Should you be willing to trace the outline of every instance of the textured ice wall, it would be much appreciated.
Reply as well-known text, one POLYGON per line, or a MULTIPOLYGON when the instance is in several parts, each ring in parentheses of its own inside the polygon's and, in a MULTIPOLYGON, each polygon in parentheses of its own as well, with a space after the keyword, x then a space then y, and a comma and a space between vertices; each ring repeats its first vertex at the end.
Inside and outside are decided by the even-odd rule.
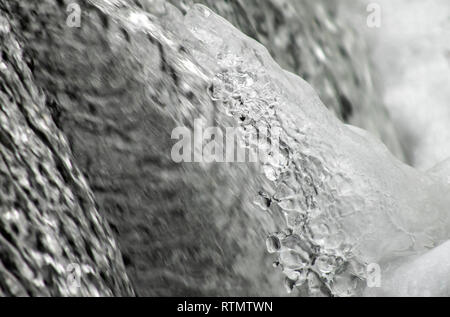
MULTIPOLYGON (((357 2, 318 0, 237 0, 231 1, 197 0, 228 21, 245 34, 263 44, 273 58, 282 68, 300 76, 314 88, 326 107, 345 122, 363 128, 381 139, 395 156, 403 160, 403 151, 400 145, 393 125, 382 101, 382 93, 379 83, 374 79, 372 62, 370 58, 370 52, 360 28, 366 28, 366 22, 354 18, 367 15, 366 7, 357 2)), ((195 2, 191 0, 169 1, 184 12, 195 2)))
MULTIPOLYGON (((186 15, 186 23, 192 32, 206 47, 211 61, 217 61, 222 70, 216 75, 212 90, 222 90, 215 96, 229 114, 237 118, 246 117, 241 125, 246 130, 281 127, 280 142, 284 146, 281 158, 269 158, 267 162, 263 162, 263 170, 267 178, 273 182, 273 199, 285 214, 287 219, 288 232, 272 236, 268 243, 269 249, 278 251, 281 265, 293 285, 301 285, 307 280, 310 292, 321 292, 321 282, 335 295, 353 295, 362 287, 357 283, 365 278, 365 265, 374 262, 382 264, 398 257, 420 252, 447 239, 449 226, 448 215, 450 199, 447 187, 442 183, 437 183, 396 160, 381 143, 362 130, 344 125, 328 113, 308 84, 292 74, 286 73, 274 63, 265 49, 230 26, 223 20, 204 7, 196 6, 186 15)), ((198 56, 205 66, 204 50, 198 56)))
MULTIPOLYGON (((288 283, 302 287, 304 279, 310 294, 331 293, 335 295, 352 295, 362 291, 366 265, 375 261, 383 267, 398 257, 419 253, 447 239, 449 226, 448 217, 449 197, 445 186, 405 165, 393 157, 384 145, 364 131, 354 127, 344 125, 328 112, 310 86, 298 77, 282 70, 271 58, 266 49, 234 28, 223 19, 204 7, 197 5, 188 11, 182 24, 172 23, 171 27, 178 31, 168 35, 153 24, 148 24, 147 16, 139 15, 134 27, 141 29, 147 25, 147 31, 172 45, 181 40, 195 58, 184 61, 185 67, 196 71, 211 83, 212 97, 226 113, 238 119, 243 115, 246 119, 240 124, 247 129, 262 129, 268 126, 281 128, 280 143, 284 145, 283 157, 276 160, 277 164, 269 161, 264 164, 263 171, 272 184, 267 193, 286 216, 288 229, 285 233, 274 235, 268 243, 271 250, 279 251, 281 265, 288 277, 288 283), (177 32, 185 28, 187 32, 177 32)), ((119 12, 118 17, 133 24, 133 19, 119 12)))

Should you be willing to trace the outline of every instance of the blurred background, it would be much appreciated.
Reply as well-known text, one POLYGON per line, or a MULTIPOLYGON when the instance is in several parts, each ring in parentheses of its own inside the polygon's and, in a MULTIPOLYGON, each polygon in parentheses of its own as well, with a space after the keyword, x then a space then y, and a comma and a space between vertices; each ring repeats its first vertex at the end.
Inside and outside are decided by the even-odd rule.
MULTIPOLYGON (((450 2, 445 0, 396 0, 392 1, 382 0, 374 2, 381 6, 381 27, 377 29, 364 27, 360 29, 370 45, 371 56, 378 75, 376 79, 382 88, 382 99, 392 118, 408 163, 422 170, 428 169, 450 156, 450 2)), ((370 2, 364 1, 365 5, 370 2)))

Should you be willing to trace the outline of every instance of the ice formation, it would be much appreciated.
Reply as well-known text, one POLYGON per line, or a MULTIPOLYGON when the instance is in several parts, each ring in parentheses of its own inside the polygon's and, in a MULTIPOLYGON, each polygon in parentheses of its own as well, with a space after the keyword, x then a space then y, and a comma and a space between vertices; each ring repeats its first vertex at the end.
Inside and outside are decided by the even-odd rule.
POLYGON ((196 5, 186 16, 185 22, 193 35, 201 41, 211 61, 217 61, 219 71, 212 81, 213 98, 221 104, 225 112, 237 119, 244 116, 246 120, 240 124, 244 131, 263 131, 281 128, 279 157, 274 157, 273 153, 267 153, 268 160, 263 163, 263 172, 273 185, 271 196, 286 217, 287 231, 270 235, 267 241, 268 252, 278 252, 279 264, 286 275, 288 287, 307 285, 311 294, 316 295, 329 292, 336 296, 360 295, 367 274, 366 265, 377 262, 382 267, 400 257, 417 254, 446 240, 450 227, 448 216, 450 205, 449 188, 443 183, 437 183, 429 176, 418 172, 395 159, 379 141, 360 129, 344 125, 329 114, 309 85, 295 75, 286 72, 276 65, 262 46, 241 34, 225 21, 204 7, 196 5))
MULTIPOLYGON (((188 47, 193 57, 179 61, 188 71, 209 82, 208 92, 216 105, 242 127, 243 134, 278 129, 281 149, 278 153, 267 153, 261 169, 271 183, 271 189, 261 195, 276 203, 270 208, 282 212, 286 219, 286 231, 271 234, 266 240, 267 250, 278 254, 277 264, 285 273, 287 286, 307 289, 310 295, 325 295, 342 296, 361 295, 366 287, 367 265, 375 262, 387 274, 398 259, 421 254, 448 239, 450 227, 448 216, 450 201, 448 185, 426 174, 419 172, 397 160, 380 141, 363 130, 342 123, 325 108, 312 88, 299 77, 283 70, 274 62, 264 47, 236 29, 225 20, 202 5, 193 5, 184 17, 173 7, 164 4, 166 18, 171 15, 176 16, 171 27, 175 31, 167 33, 159 29, 156 16, 151 16, 153 23, 145 23, 147 16, 142 16, 137 23, 119 11, 115 13, 133 28, 143 29, 172 47, 181 41, 188 47)), ((258 151, 267 151, 270 147, 261 146, 258 151)))
MULTIPOLYGON (((223 229, 223 241, 235 232, 226 232, 231 226, 217 224, 231 215, 253 221, 246 191, 260 198, 258 204, 275 216, 280 213, 285 217, 285 230, 268 235, 265 243, 268 251, 277 255, 276 265, 285 273, 287 289, 298 288, 302 294, 344 296, 367 294, 368 267, 380 266, 389 291, 396 293, 408 292, 412 285, 400 283, 415 275, 417 265, 423 266, 421 281, 445 258, 449 229, 448 162, 426 173, 419 172, 398 161, 379 140, 363 130, 342 123, 326 109, 310 85, 299 77, 284 70, 274 62, 265 48, 233 27, 228 22, 201 5, 186 6, 186 15, 164 1, 135 1, 145 4, 145 10, 124 0, 93 0, 84 9, 89 18, 79 31, 53 25, 65 15, 64 9, 55 10, 18 4, 12 8, 17 16, 16 25, 24 22, 22 14, 34 21, 37 8, 46 13, 54 24, 41 25, 42 29, 31 27, 22 33, 28 52, 33 51, 36 81, 54 95, 70 119, 60 121, 73 142, 77 165, 87 168, 97 191, 96 198, 104 208, 105 216, 118 222, 131 214, 133 225, 144 227, 141 233, 131 226, 122 226, 124 240, 135 254, 155 250, 150 274, 148 264, 134 259, 137 265, 129 270, 139 281, 156 276, 162 285, 150 286, 166 290, 171 282, 180 290, 186 284, 206 283, 205 289, 211 293, 218 287, 237 292, 228 281, 212 282, 204 277, 225 269, 209 265, 212 259, 227 259, 221 254, 205 255, 203 247, 216 243, 214 230, 223 229), (268 183, 258 189, 255 183, 261 179, 248 168, 221 165, 213 176, 204 166, 177 166, 170 161, 169 131, 172 124, 182 125, 197 117, 221 124, 231 122, 240 127, 244 141, 254 134, 264 134, 267 143, 252 144, 264 157, 258 169, 268 183), (176 226, 184 226, 187 218, 191 227, 204 232, 195 232, 195 246, 186 246, 176 226), (231 213, 210 222, 212 212, 200 217, 192 211, 214 209, 231 213), (188 258, 190 250, 197 252, 193 269, 179 266, 188 258), (230 187, 239 181, 247 181, 238 198, 230 187), (174 191, 184 198, 164 204, 175 196, 174 191), (187 250, 169 252, 180 245, 187 250), (200 275, 196 267, 201 267, 207 274, 200 275), (280 151, 272 151, 275 140, 280 151)), ((261 276, 232 262, 231 266, 242 275, 254 273, 252 282, 261 276)), ((258 222, 244 225, 238 225, 248 231, 258 222)), ((435 278, 428 281, 427 290, 437 283, 435 278)), ((245 238, 254 239, 254 232, 246 232, 245 238)), ((247 245, 239 250, 253 254, 247 245)), ((441 275, 446 273, 446 267, 440 266, 441 275)), ((216 249, 223 254, 224 243, 216 249)))

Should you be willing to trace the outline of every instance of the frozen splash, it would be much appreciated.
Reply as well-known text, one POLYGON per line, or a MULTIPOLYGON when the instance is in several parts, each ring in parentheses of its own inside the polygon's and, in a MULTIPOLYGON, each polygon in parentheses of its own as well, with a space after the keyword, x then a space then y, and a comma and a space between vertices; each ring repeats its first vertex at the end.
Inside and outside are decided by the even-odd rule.
POLYGON ((253 144, 264 159, 261 163, 263 173, 273 186, 273 193, 258 193, 267 201, 274 202, 285 217, 287 227, 285 231, 272 234, 265 240, 269 253, 277 253, 279 259, 274 263, 281 268, 286 277, 286 286, 289 292, 295 287, 307 287, 311 295, 330 294, 341 296, 355 295, 359 284, 365 280, 365 266, 352 258, 352 245, 348 243, 345 235, 332 215, 319 207, 319 191, 326 190, 323 183, 316 181, 327 177, 325 168, 318 166, 310 168, 310 164, 320 165, 320 160, 305 154, 298 150, 298 137, 302 137, 300 129, 296 129, 292 122, 280 119, 278 109, 283 108, 286 101, 280 88, 272 82, 265 72, 265 67, 256 60, 249 61, 235 55, 219 53, 217 59, 222 71, 215 76, 209 90, 212 99, 217 102, 225 113, 238 119, 244 140, 256 135, 267 134, 262 137, 267 143, 260 142, 253 144), (321 175, 312 175, 311 171, 321 171, 321 175), (292 131, 299 134, 297 138, 291 135, 292 131), (284 128, 285 124, 291 128, 289 132, 284 128), (273 147, 273 142, 279 143, 277 147, 273 147))
POLYGON ((219 69, 212 78, 208 92, 215 103, 229 116, 235 118, 241 129, 243 138, 247 140, 253 135, 263 134, 268 143, 250 144, 266 158, 261 164, 261 171, 272 184, 270 192, 259 192, 260 198, 256 203, 266 209, 283 212, 286 220, 286 230, 274 233, 267 238, 266 245, 269 252, 277 254, 276 265, 285 273, 287 290, 297 288, 313 296, 348 296, 361 295, 367 285, 368 266, 378 262, 384 270, 388 263, 405 256, 419 254, 447 239, 449 230, 448 211, 448 188, 433 183, 429 176, 418 172, 395 159, 380 142, 363 130, 342 124, 327 111, 311 87, 298 77, 282 70, 261 45, 245 36, 204 6, 194 6, 185 17, 185 23, 207 52, 203 51, 198 55, 205 61, 216 64, 211 69, 219 69), (278 142, 279 151, 273 151, 273 141, 278 142))

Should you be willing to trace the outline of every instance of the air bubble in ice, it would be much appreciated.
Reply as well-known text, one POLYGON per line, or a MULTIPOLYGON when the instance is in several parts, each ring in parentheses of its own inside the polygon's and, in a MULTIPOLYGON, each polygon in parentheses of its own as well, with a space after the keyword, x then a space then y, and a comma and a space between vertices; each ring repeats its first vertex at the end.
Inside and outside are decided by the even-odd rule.
POLYGON ((334 257, 332 256, 322 255, 317 258, 315 263, 318 269, 321 273, 329 273, 333 271, 336 265, 336 261, 334 257))
POLYGON ((259 207, 263 210, 267 210, 270 206, 272 202, 272 200, 267 194, 260 192, 255 198, 253 202, 253 203, 259 207))
POLYGON ((267 250, 269 253, 274 253, 278 251, 281 247, 281 245, 280 241, 278 237, 274 235, 270 235, 266 240, 266 244, 267 250))
POLYGON ((287 277, 286 276, 284 284, 287 292, 290 293, 291 293, 293 289, 295 286, 295 281, 292 280, 287 277))
POLYGON ((263 168, 265 176, 271 181, 275 181, 277 178, 277 174, 275 169, 270 165, 264 165, 263 168))

